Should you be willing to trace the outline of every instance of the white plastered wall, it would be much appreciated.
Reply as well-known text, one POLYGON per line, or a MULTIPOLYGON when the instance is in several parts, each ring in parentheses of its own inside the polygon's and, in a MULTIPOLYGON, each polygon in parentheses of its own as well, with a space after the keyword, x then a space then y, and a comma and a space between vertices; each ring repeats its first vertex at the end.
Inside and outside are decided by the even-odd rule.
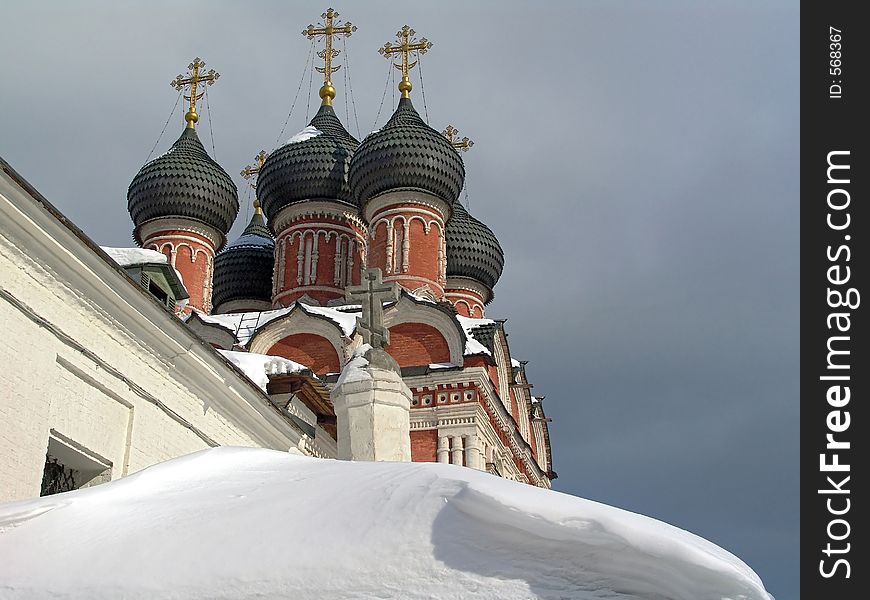
POLYGON ((113 480, 161 461, 217 445, 255 446, 285 450, 305 445, 299 431, 289 424, 254 385, 239 375, 225 360, 98 254, 5 173, 0 173, 0 356, 0 501, 33 497, 39 494, 47 445, 52 430, 110 462, 113 480))

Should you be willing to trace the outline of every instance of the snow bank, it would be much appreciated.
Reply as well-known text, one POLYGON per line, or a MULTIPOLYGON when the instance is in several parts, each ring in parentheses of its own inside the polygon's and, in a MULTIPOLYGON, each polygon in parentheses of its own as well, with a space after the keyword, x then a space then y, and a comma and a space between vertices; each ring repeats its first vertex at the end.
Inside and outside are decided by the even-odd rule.
POLYGON ((288 359, 281 357, 255 353, 231 351, 218 349, 219 352, 245 373, 248 378, 265 391, 268 383, 268 375, 298 373, 309 369, 306 366, 288 359))
POLYGON ((317 136, 322 135, 323 132, 319 130, 313 126, 308 126, 288 139, 287 144, 290 144, 302 142, 317 136))
POLYGON ((101 249, 113 259, 117 263, 123 267, 152 263, 160 263, 165 264, 168 262, 166 256, 158 251, 141 248, 118 248, 101 246, 101 249))
POLYGON ((509 481, 463 467, 425 463, 350 462, 309 458, 268 450, 219 447, 170 461, 120 480, 84 490, 0 506, 0 597, 7 599, 149 599, 160 598, 213 599, 285 598, 330 600, 372 598, 435 599, 474 598, 490 599, 551 598, 630 600, 770 600, 756 574, 736 557, 697 536, 649 518, 586 500, 509 481))

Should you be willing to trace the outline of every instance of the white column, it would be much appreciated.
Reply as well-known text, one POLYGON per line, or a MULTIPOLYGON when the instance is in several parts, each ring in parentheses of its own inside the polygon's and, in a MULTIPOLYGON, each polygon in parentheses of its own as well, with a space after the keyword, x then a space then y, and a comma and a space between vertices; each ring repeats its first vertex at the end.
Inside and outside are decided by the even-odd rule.
POLYGON ((463 440, 462 436, 453 436, 452 440, 453 444, 452 453, 452 463, 456 465, 463 465, 463 454, 464 450, 463 445, 463 440))
POLYGON ((474 469, 481 470, 484 468, 481 464, 481 454, 479 446, 478 437, 476 434, 471 434, 466 437, 465 451, 466 449, 466 466, 474 469))
POLYGON ((450 450, 449 447, 449 438, 446 436, 439 436, 438 442, 437 455, 437 461, 440 463, 444 463, 446 464, 450 462, 449 457, 450 450))

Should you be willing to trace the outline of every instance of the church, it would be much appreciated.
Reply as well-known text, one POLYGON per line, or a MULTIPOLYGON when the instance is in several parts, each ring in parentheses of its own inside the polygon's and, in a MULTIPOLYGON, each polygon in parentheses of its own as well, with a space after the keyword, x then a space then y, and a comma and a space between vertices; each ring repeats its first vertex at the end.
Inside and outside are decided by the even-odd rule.
POLYGON ((132 175, 126 198, 137 248, 103 248, 94 243, 1 159, 0 191, 0 318, 10 341, 0 352, 0 501, 27 498, 98 484, 200 449, 227 445, 269 448, 325 458, 449 463, 548 489, 555 476, 543 399, 532 395, 525 362, 513 357, 503 319, 485 315, 506 262, 497 235, 459 201, 466 173, 461 153, 472 145, 451 127, 440 133, 423 119, 413 104, 410 71, 432 44, 405 25, 380 51, 401 73, 399 104, 380 129, 357 141, 333 110, 336 39, 356 30, 330 9, 302 33, 322 45, 320 108, 304 129, 241 173, 256 184, 252 218, 239 238, 227 239, 240 211, 238 188, 226 170, 211 157, 197 134, 198 102, 220 75, 197 57, 172 83, 188 104, 180 137, 163 153, 132 175))

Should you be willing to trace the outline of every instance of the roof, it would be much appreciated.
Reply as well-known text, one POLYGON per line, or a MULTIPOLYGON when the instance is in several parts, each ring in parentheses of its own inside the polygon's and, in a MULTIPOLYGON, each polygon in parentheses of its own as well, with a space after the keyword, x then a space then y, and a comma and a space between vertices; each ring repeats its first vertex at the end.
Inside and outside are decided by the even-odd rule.
POLYGON ((466 356, 470 355, 483 354, 492 356, 494 351, 495 337, 497 332, 501 326, 499 322, 491 319, 466 317, 461 315, 456 315, 465 332, 467 338, 465 352, 466 356))
MULTIPOLYGON (((138 228, 147 221, 168 217, 181 217, 201 222, 215 229, 224 235, 229 231, 238 213, 239 207, 237 188, 228 174, 207 153, 193 128, 185 128, 181 135, 166 153, 145 164, 133 179, 128 190, 128 209, 136 228, 134 236, 138 235, 138 228)), ((137 243, 143 241, 137 237, 137 243)))
POLYGON ((164 276, 171 289, 176 301, 183 301, 189 298, 189 294, 184 284, 182 276, 175 268, 170 265, 166 256, 158 251, 140 248, 119 248, 100 246, 103 251, 120 266, 126 270, 131 271, 135 279, 139 278, 136 269, 147 267, 159 270, 164 276))
POLYGON ((256 211, 249 224, 240 237, 215 256, 213 280, 213 306, 218 309, 221 304, 236 300, 252 300, 270 303, 272 298, 272 282, 274 266, 274 242, 261 213, 256 211))
POLYGON ((395 112, 383 128, 370 134, 362 141, 350 162, 349 179, 351 188, 360 205, 382 193, 393 190, 408 189, 423 190, 438 197, 451 204, 457 199, 464 183, 465 171, 462 159, 457 151, 443 135, 426 124, 414 108, 409 98, 401 98, 395 112))
POLYGON ((356 320, 360 309, 359 305, 354 306, 328 307, 312 306, 297 302, 287 307, 275 310, 213 315, 198 315, 203 322, 219 325, 233 332, 240 345, 246 345, 255 334, 257 330, 276 320, 289 315, 297 310, 329 320, 346 336, 352 335, 356 326, 356 320))
POLYGON ((482 283, 491 291, 500 277, 504 266, 504 253, 496 237, 490 228, 470 214, 458 201, 454 206, 453 214, 446 226, 446 245, 447 267, 446 273, 448 277, 454 276, 467 277, 482 283))
POLYGON ((281 209, 288 205, 309 200, 330 200, 350 204, 355 204, 347 179, 351 156, 360 143, 346 131, 331 106, 322 106, 306 129, 292 137, 287 143, 270 154, 260 170, 257 185, 257 194, 269 219, 274 218, 281 209))

